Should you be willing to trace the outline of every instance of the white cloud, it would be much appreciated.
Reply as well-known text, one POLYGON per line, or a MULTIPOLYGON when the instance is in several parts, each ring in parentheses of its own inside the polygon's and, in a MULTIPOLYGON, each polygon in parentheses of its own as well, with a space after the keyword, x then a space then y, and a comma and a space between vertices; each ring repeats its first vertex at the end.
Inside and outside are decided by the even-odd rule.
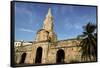
POLYGON ((29 29, 22 28, 20 29, 19 30, 19 31, 30 32, 34 33, 34 31, 29 29))
POLYGON ((74 28, 79 29, 83 28, 82 27, 81 24, 74 24, 74 28))
POLYGON ((67 29, 73 29, 71 28, 77 29, 81 29, 82 27, 83 26, 79 23, 75 23, 73 22, 72 24, 69 18, 67 18, 63 21, 65 22, 65 28, 68 27, 67 29))

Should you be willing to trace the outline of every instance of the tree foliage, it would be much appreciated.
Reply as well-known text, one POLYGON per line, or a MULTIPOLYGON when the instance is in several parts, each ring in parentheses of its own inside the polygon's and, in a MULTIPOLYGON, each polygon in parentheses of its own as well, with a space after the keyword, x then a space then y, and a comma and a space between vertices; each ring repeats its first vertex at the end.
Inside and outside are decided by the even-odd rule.
POLYGON ((87 25, 83 27, 84 30, 82 35, 80 35, 78 36, 82 39, 79 45, 80 47, 81 45, 81 50, 80 50, 82 53, 81 57, 82 61, 96 61, 97 57, 97 36, 96 29, 96 25, 92 24, 93 23, 88 23, 87 25))

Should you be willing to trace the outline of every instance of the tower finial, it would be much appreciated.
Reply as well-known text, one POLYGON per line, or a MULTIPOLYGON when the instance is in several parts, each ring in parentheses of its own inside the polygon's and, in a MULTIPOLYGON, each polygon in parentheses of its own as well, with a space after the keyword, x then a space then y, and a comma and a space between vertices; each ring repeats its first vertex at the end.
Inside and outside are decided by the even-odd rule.
POLYGON ((53 31, 53 17, 51 13, 51 8, 49 8, 45 19, 44 21, 43 28, 44 29, 48 31, 53 31))
POLYGON ((52 17, 51 8, 50 9, 49 7, 48 12, 46 16, 47 17, 52 17))

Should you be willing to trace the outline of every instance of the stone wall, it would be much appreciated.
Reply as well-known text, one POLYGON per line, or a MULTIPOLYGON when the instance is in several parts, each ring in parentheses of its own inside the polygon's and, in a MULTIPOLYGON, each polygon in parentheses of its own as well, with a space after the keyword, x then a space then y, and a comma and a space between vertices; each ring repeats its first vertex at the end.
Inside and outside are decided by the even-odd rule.
POLYGON ((81 53, 79 52, 80 48, 81 47, 76 46, 79 44, 79 41, 75 40, 63 40, 65 41, 60 41, 56 44, 55 45, 51 45, 49 48, 48 59, 49 63, 56 63, 56 58, 57 58, 56 54, 57 56, 57 51, 61 49, 64 51, 65 55, 65 60, 64 58, 65 63, 69 63, 73 61, 75 61, 80 62, 81 60, 81 53), (50 60, 49 58, 50 56, 50 60))
POLYGON ((79 51, 80 47, 76 46, 79 44, 79 41, 75 40, 62 40, 60 41, 59 41, 55 43, 51 43, 46 41, 42 42, 38 42, 34 43, 31 45, 24 46, 18 47, 15 48, 15 58, 16 56, 15 61, 17 63, 19 63, 21 59, 22 54, 24 53, 28 54, 27 55, 25 59, 25 62, 23 63, 31 64, 35 64, 36 56, 36 54, 37 48, 41 47, 42 49, 42 56, 41 63, 44 64, 49 64, 56 63, 57 53, 58 50, 62 49, 64 51, 65 55, 64 61, 65 63, 76 62, 74 61, 80 62, 81 60, 81 56, 80 58, 81 54, 79 51))
POLYGON ((15 47, 15 54, 14 52, 15 56, 15 63, 19 64, 21 60, 22 56, 22 54, 26 53, 26 56, 25 63, 29 63, 30 53, 31 55, 32 49, 32 45, 27 45, 25 46, 21 46, 15 47))

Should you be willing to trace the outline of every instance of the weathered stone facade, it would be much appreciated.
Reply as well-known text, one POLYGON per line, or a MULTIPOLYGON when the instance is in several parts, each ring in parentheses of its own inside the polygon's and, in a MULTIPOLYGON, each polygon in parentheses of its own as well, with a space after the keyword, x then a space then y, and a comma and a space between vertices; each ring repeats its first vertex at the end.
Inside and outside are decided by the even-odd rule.
POLYGON ((38 31, 36 37, 35 41, 33 41, 32 45, 21 46, 15 47, 15 63, 18 64, 22 63, 25 64, 23 63, 28 64, 34 64, 38 63, 45 64, 62 63, 78 62, 81 62, 81 53, 79 51, 80 47, 76 46, 81 42, 78 40, 74 39, 62 40, 58 41, 57 38, 57 36, 54 31, 53 28, 54 24, 53 26, 53 17, 51 13, 51 9, 49 9, 45 19, 44 21, 43 28, 38 31))

